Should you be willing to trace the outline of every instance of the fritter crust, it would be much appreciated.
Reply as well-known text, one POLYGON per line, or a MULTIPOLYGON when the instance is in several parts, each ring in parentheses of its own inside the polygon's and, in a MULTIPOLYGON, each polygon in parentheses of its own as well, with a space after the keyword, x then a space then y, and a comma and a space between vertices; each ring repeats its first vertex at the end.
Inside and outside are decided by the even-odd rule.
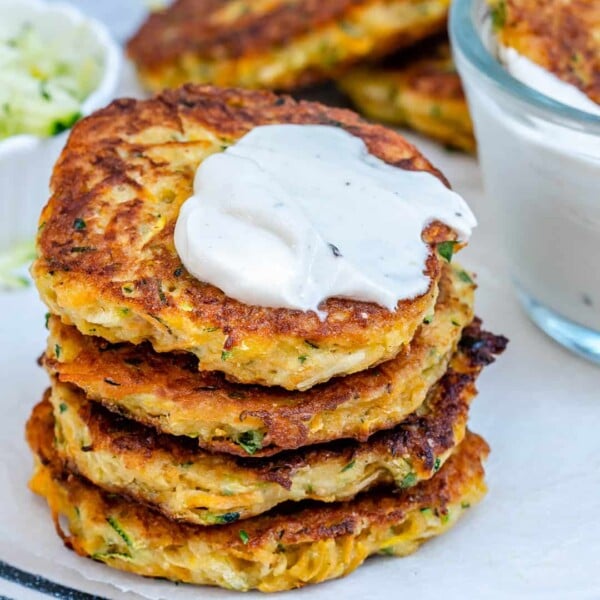
POLYGON ((446 35, 424 41, 415 47, 388 58, 380 64, 366 64, 353 68, 336 81, 338 85, 350 98, 360 112, 370 118, 401 126, 410 127, 450 146, 472 152, 476 149, 473 128, 461 82, 452 58, 448 39, 446 35))
POLYGON ((210 450, 236 454, 261 456, 342 437, 351 437, 363 441, 376 431, 395 426, 422 403, 429 389, 443 374, 460 338, 462 329, 473 319, 474 285, 469 275, 456 265, 447 265, 440 281, 440 292, 434 312, 417 332, 410 345, 395 358, 380 366, 317 386, 305 392, 288 392, 278 389, 228 383, 221 374, 198 372, 194 357, 172 354, 156 354, 148 345, 136 346, 128 344, 111 345, 98 338, 83 336, 73 327, 64 326, 54 317, 49 320, 50 333, 44 365, 59 381, 80 387, 90 399, 103 403, 107 408, 171 434, 196 438, 199 445, 210 450))
POLYGON ((58 533, 69 548, 119 569, 147 576, 167 578, 183 582, 214 585, 239 590, 279 591, 342 576, 352 571, 370 555, 381 553, 403 556, 415 551, 423 541, 448 529, 468 507, 479 501, 485 492, 482 463, 488 453, 488 445, 479 437, 471 433, 435 477, 412 488, 398 492, 380 491, 366 493, 349 502, 329 504, 307 502, 282 508, 240 523, 203 527, 172 521, 140 504, 128 501, 117 495, 101 493, 100 489, 71 474, 65 473, 57 462, 49 439, 36 446, 39 438, 29 438, 39 459, 36 472, 30 484, 31 489, 48 501, 58 533), (58 520, 61 514, 67 519, 69 531, 65 531, 58 520))
POLYGON ((167 8, 151 15, 128 43, 127 50, 137 67, 142 81, 148 88, 156 91, 190 82, 249 88, 291 89, 308 85, 322 80, 366 56, 378 56, 408 45, 444 28, 449 0, 302 0, 261 0, 254 2, 239 0, 178 0, 167 8))
POLYGON ((58 456, 71 472, 80 474, 102 489, 123 494, 158 509, 170 518, 203 525, 230 522, 258 515, 283 502, 309 499, 325 502, 346 500, 371 487, 384 485, 408 488, 434 475, 464 438, 469 406, 476 393, 475 381, 484 363, 492 360, 498 345, 496 336, 488 336, 475 324, 465 333, 488 355, 489 361, 477 360, 468 348, 454 356, 448 371, 429 393, 426 402, 396 428, 375 434, 363 443, 344 440, 282 453, 270 459, 244 459, 201 451, 192 440, 157 433, 153 430, 112 414, 71 386, 57 384, 34 410, 29 428, 33 432, 44 430, 49 439, 53 437, 58 456))
POLYGON ((424 239, 433 246, 426 266, 431 288, 420 297, 400 302, 394 313, 374 304, 333 298, 320 305, 329 315, 323 322, 315 313, 250 306, 227 297, 217 288, 193 278, 183 267, 174 246, 173 233, 180 206, 192 193, 193 176, 199 163, 210 154, 219 151, 256 126, 271 123, 303 123, 336 125, 363 139, 373 154, 400 168, 427 171, 444 179, 410 144, 393 131, 364 122, 352 112, 258 92, 186 86, 146 101, 120 100, 76 124, 52 177, 52 196, 41 216, 37 245, 39 257, 31 269, 39 290, 51 311, 87 335, 99 335, 111 342, 151 342, 158 352, 187 351, 196 354, 200 370, 218 370, 243 383, 281 386, 288 389, 306 389, 333 376, 357 372, 397 355, 435 304, 441 260, 433 250, 436 243, 455 239, 455 234, 440 223, 431 223, 424 232, 424 239))
POLYGON ((592 0, 490 0, 493 25, 502 44, 515 50, 579 89, 595 102, 600 104, 600 3, 592 0))

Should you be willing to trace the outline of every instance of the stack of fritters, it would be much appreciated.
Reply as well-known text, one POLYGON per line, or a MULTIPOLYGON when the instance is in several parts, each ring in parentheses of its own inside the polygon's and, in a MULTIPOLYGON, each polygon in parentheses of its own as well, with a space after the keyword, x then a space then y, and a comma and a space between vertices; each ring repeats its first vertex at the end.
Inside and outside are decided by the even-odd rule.
POLYGON ((472 126, 460 79, 454 67, 445 30, 450 0, 219 0, 179 0, 151 15, 129 42, 127 53, 136 65, 142 84, 155 91, 189 82, 240 87, 295 91, 329 79, 337 79, 338 86, 361 112, 370 118, 418 130, 453 147, 471 151, 475 148, 472 126))
POLYGON ((431 284, 423 296, 400 302, 395 313, 370 303, 338 299, 324 301, 325 321, 313 313, 244 305, 187 273, 174 248, 173 233, 180 205, 191 195, 194 172, 204 158, 227 147, 257 125, 280 123, 332 124, 362 138, 372 153, 399 168, 425 171, 444 178, 399 134, 365 122, 351 112, 296 101, 268 93, 187 86, 146 101, 120 100, 76 125, 54 173, 51 199, 41 215, 34 278, 50 311, 48 346, 42 362, 51 376, 51 388, 31 416, 26 433, 37 460, 31 488, 48 500, 57 528, 70 548, 114 567, 146 575, 237 589, 283 590, 343 575, 374 553, 404 555, 447 528, 484 493, 482 462, 488 451, 485 441, 465 429, 477 374, 505 347, 505 339, 485 333, 473 315, 473 280, 467 272, 451 263, 456 234, 438 222, 431 223, 422 234, 431 248, 425 271, 431 284), (58 515, 66 516, 68 532, 61 528, 58 515))

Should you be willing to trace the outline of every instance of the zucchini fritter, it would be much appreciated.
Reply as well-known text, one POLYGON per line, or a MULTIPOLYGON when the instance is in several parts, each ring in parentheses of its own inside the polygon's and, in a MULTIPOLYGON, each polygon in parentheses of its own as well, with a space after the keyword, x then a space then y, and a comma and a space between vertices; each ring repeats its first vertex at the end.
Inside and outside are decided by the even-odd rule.
POLYGON ((451 362, 450 368, 429 393, 425 403, 396 428, 375 434, 363 443, 346 440, 279 454, 270 459, 241 459, 233 456, 202 451, 189 439, 160 434, 109 412, 96 403, 88 401, 82 393, 72 386, 56 384, 34 411, 33 420, 42 420, 42 425, 32 425, 33 430, 55 430, 55 446, 62 463, 105 490, 122 494, 155 507, 171 518, 204 525, 228 523, 260 514, 283 502, 310 499, 323 502, 346 500, 369 488, 384 484, 407 488, 429 478, 441 467, 465 434, 469 406, 476 392, 474 383, 483 365, 492 361, 500 339, 479 330, 477 323, 465 333, 477 344, 479 358, 487 351, 486 360, 476 360, 468 346, 460 350, 451 362))
POLYGON ((442 177, 407 141, 393 131, 364 122, 355 113, 257 91, 220 89, 200 86, 186 86, 145 101, 120 100, 76 124, 52 176, 52 196, 41 216, 37 241, 38 257, 31 270, 42 297, 52 312, 87 335, 98 335, 112 342, 150 342, 158 352, 185 351, 196 354, 200 371, 220 371, 240 382, 304 390, 333 376, 358 372, 395 356, 408 341, 435 304, 441 259, 434 250, 437 243, 454 240, 457 234, 437 221, 428 225, 423 234, 431 249, 425 270, 431 282, 428 292, 416 298, 399 302, 394 313, 371 303, 332 298, 320 305, 329 315, 322 322, 314 312, 258 307, 237 302, 215 287, 194 278, 183 267, 174 246, 173 233, 181 204, 192 195, 193 174, 204 157, 223 149, 257 125, 279 123, 336 125, 363 139, 373 154, 401 169, 423 170, 442 177))
MULTIPOLYGON (((393 427, 422 403, 429 389, 443 374, 460 338, 462 329, 473 319, 474 285, 469 275, 459 267, 446 265, 440 281, 440 292, 434 313, 428 316, 409 346, 395 358, 377 367, 342 378, 335 379, 304 392, 295 392, 229 383, 219 374, 198 372, 194 358, 175 354, 156 354, 150 347, 125 344, 111 345, 99 338, 83 336, 73 327, 64 326, 54 317, 49 320, 50 335, 44 364, 60 381, 80 387, 90 399, 99 401, 109 408, 166 433, 195 438, 200 446, 212 450, 242 455, 263 456, 298 447, 345 437, 365 440, 375 431, 393 427)), ((312 349, 306 345, 306 354, 312 349)))
POLYGON ((350 98, 359 111, 367 117, 400 126, 410 127, 450 146, 472 152, 476 149, 473 129, 467 104, 460 79, 453 62, 448 39, 445 37, 427 40, 416 47, 400 53, 387 59, 381 64, 366 64, 353 68, 337 80, 338 85, 350 98))
POLYGON ((600 2, 594 0, 489 0, 494 31, 503 45, 514 49, 522 55, 551 72, 564 81, 575 86, 595 102, 600 104, 600 2))
POLYGON ((414 552, 422 542, 447 530, 467 508, 479 501, 485 492, 482 462, 488 454, 487 444, 478 436, 470 434, 444 466, 433 478, 401 492, 379 491, 368 492, 349 502, 326 504, 308 502, 282 508, 240 523, 204 527, 172 521, 141 504, 128 501, 117 495, 104 493, 90 483, 63 471, 53 452, 51 433, 43 439, 30 430, 29 440, 38 457, 36 472, 30 484, 32 490, 45 498, 50 506, 57 530, 69 548, 119 569, 143 575, 199 584, 209 584, 237 590, 259 589, 266 592, 284 590, 339 577, 352 571, 369 556, 378 553, 402 556, 414 552), (68 531, 61 525, 60 514, 66 518, 68 531))
POLYGON ((367 56, 378 56, 410 44, 444 28, 449 0, 295 0, 178 0, 165 10, 152 14, 128 44, 128 53, 137 66, 142 82, 149 88, 156 91, 190 82, 249 88, 291 89, 315 83, 337 73, 343 68, 367 56))

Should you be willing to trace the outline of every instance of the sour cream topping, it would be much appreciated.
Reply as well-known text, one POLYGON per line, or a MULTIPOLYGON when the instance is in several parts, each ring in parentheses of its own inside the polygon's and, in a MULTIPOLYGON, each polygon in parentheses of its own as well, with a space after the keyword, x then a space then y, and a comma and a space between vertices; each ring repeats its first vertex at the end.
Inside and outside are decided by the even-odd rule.
POLYGON ((541 93, 561 103, 586 112, 600 116, 600 106, 575 86, 564 81, 549 71, 522 55, 513 48, 499 45, 498 50, 499 58, 509 73, 523 83, 541 93))
POLYGON ((225 150, 204 160, 196 172, 193 195, 182 206, 175 230, 176 249, 186 269, 198 279, 217 286, 229 296, 250 305, 315 311, 323 318, 318 305, 327 298, 339 297, 376 303, 393 312, 400 300, 413 298, 428 291, 429 277, 424 273, 429 249, 421 238, 422 230, 435 219, 455 229, 461 241, 467 241, 477 221, 465 201, 432 174, 393 167, 371 154, 362 140, 337 127, 317 125, 270 125, 257 127, 225 150))

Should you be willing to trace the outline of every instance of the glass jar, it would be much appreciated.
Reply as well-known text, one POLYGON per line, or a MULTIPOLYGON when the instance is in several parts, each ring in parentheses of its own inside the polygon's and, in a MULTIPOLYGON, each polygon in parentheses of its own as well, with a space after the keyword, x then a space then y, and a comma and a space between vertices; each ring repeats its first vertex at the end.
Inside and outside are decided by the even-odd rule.
POLYGON ((511 272, 520 300, 532 320, 554 339, 586 358, 600 363, 600 147, 600 117, 577 110, 538 93, 512 77, 489 51, 490 22, 486 0, 454 0, 451 11, 450 32, 456 64, 465 88, 477 138, 479 158, 487 197, 494 204, 499 225, 506 244, 511 272))

